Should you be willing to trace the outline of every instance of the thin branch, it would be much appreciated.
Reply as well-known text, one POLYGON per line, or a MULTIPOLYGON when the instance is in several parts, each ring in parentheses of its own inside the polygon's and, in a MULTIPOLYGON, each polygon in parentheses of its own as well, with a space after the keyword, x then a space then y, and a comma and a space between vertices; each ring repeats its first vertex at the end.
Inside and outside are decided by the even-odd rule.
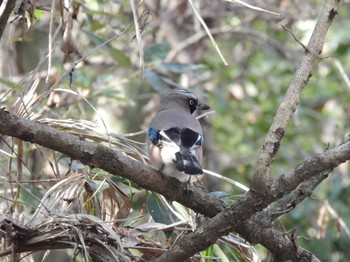
POLYGON ((308 51, 307 47, 298 39, 292 31, 292 30, 283 25, 280 26, 287 31, 292 35, 296 42, 298 42, 300 46, 303 46, 301 47, 305 50, 303 51, 308 51))
POLYGON ((287 196, 280 200, 272 207, 267 209, 262 212, 262 216, 266 218, 270 223, 285 213, 284 211, 288 209, 293 209, 301 202, 306 198, 310 197, 314 189, 325 179, 326 179, 331 172, 331 170, 327 170, 315 175, 301 183, 298 187, 287 196))
POLYGON ((226 60, 222 54, 221 51, 216 42, 210 31, 202 17, 200 15, 198 11, 194 5, 192 1, 193 0, 188 0, 195 14, 205 30, 211 41, 215 49, 219 55, 221 59, 225 66, 228 66, 228 64, 226 60))
POLYGON ((139 23, 139 17, 137 11, 137 7, 135 1, 136 0, 130 0, 130 2, 132 9, 134 22, 135 28, 135 32, 138 45, 139 53, 139 65, 142 71, 143 74, 144 70, 144 53, 143 48, 144 44, 142 39, 141 36, 141 31, 139 23))
POLYGON ((347 160, 343 153, 347 152, 349 148, 348 149, 349 138, 343 143, 334 149, 330 149, 311 158, 306 160, 294 169, 280 176, 272 185, 270 189, 270 195, 274 195, 285 194, 290 192, 300 184, 304 181, 318 174, 328 170, 332 170, 339 165, 347 160), (334 154, 339 154, 339 157, 333 158, 334 154))
POLYGON ((281 16, 281 14, 271 11, 265 9, 252 5, 249 4, 243 1, 239 0, 224 0, 228 2, 236 3, 240 4, 250 9, 257 11, 263 12, 274 15, 279 16, 281 16))
POLYGON ((203 169, 204 174, 207 174, 214 177, 221 179, 231 184, 236 186, 245 191, 249 191, 249 188, 242 184, 237 181, 234 180, 221 175, 215 172, 205 169, 203 169))
MULTIPOLYGON (((53 0, 52 3, 50 13, 49 31, 48 36, 48 67, 46 79, 46 83, 48 83, 51 75, 52 59, 52 55, 53 51, 52 46, 53 40, 52 42, 53 30, 54 15, 55 9, 55 4, 53 0)), ((62 5, 61 8, 62 10, 62 5)), ((63 15, 62 18, 63 20, 63 15)))
POLYGON ((340 75, 343 79, 347 87, 350 89, 350 79, 348 75, 340 61, 336 59, 333 60, 333 61, 335 65, 338 70, 340 75))
MULTIPOLYGON (((278 53, 285 57, 290 61, 295 59, 294 51, 286 49, 283 44, 271 38, 267 35, 258 31, 253 30, 248 28, 242 28, 236 29, 226 25, 225 26, 215 27, 210 29, 211 34, 214 35, 226 34, 230 34, 231 37, 235 37, 240 36, 247 37, 251 36, 253 40, 259 44, 264 43, 267 47, 275 49, 278 53)), ((177 54, 184 49, 200 41, 207 36, 206 30, 202 30, 190 36, 186 39, 179 43, 174 47, 172 49, 168 54, 165 59, 165 61, 172 61, 177 54)), ((294 65, 297 62, 293 62, 294 65)))

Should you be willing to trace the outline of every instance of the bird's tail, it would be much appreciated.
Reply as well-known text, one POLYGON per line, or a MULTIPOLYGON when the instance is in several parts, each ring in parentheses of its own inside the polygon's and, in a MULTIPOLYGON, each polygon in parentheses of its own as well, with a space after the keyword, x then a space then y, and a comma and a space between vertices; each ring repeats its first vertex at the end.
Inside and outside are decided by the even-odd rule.
POLYGON ((181 172, 183 172, 190 175, 194 175, 203 174, 203 171, 195 155, 190 152, 188 155, 183 155, 179 153, 181 152, 178 152, 175 154, 176 158, 176 169, 181 172))

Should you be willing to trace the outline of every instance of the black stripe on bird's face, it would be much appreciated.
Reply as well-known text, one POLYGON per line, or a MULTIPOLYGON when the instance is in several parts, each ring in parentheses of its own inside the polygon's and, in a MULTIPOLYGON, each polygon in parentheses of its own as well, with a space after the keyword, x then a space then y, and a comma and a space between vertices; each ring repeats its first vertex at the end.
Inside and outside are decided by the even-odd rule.
POLYGON ((207 110, 211 108, 207 105, 203 103, 200 103, 196 97, 191 97, 190 99, 189 97, 188 103, 191 114, 193 114, 195 110, 207 110))

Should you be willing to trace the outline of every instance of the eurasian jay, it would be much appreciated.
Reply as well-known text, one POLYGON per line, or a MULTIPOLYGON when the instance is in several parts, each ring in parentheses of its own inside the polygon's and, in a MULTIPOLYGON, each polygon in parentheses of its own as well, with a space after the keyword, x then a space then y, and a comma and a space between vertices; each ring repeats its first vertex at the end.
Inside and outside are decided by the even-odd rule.
POLYGON ((200 163, 202 159, 202 147, 204 140, 201 126, 199 122, 193 115, 195 109, 204 110, 210 109, 208 105, 199 102, 197 97, 191 92, 185 89, 176 89, 162 96, 159 107, 157 112, 151 121, 148 130, 149 141, 148 142, 148 154, 151 162, 154 167, 162 172, 167 165, 174 165, 178 171, 191 175, 195 175, 203 173, 200 163))

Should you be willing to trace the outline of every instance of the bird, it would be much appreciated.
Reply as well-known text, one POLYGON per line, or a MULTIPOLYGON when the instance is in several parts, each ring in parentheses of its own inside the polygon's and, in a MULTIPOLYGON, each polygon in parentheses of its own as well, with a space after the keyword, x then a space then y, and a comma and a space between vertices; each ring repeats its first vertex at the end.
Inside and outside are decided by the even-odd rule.
POLYGON ((174 166, 180 172, 189 175, 195 175, 204 174, 200 163, 202 159, 202 146, 204 142, 203 132, 201 125, 193 114, 197 110, 206 110, 210 108, 208 105, 200 102, 195 94, 184 88, 177 88, 167 93, 161 97, 159 108, 149 124, 148 131, 148 155, 153 167, 161 171, 168 166, 174 166))

